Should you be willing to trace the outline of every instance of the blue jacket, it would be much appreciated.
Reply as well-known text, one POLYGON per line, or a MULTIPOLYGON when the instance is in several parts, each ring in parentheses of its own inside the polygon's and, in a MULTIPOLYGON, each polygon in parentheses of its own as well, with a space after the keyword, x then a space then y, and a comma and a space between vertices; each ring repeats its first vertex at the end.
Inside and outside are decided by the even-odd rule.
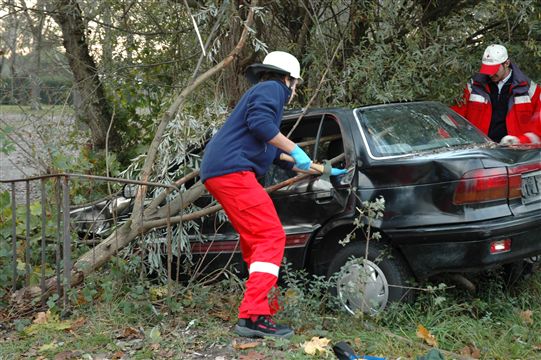
POLYGON ((200 177, 203 182, 209 178, 241 171, 254 171, 257 177, 263 175, 280 153, 277 148, 266 143, 278 134, 284 107, 292 92, 282 81, 270 80, 256 84, 244 94, 223 126, 212 138, 205 149, 200 171, 200 177))

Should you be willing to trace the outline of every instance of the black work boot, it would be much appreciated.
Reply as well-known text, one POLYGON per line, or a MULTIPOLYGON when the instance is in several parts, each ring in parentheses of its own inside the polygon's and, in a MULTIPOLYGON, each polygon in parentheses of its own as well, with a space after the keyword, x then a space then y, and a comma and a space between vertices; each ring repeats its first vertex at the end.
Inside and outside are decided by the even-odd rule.
POLYGON ((263 337, 268 336, 280 338, 287 338, 293 335, 294 331, 287 326, 275 323, 271 316, 267 315, 260 315, 255 322, 250 319, 239 319, 234 331, 239 335, 246 337, 263 337))

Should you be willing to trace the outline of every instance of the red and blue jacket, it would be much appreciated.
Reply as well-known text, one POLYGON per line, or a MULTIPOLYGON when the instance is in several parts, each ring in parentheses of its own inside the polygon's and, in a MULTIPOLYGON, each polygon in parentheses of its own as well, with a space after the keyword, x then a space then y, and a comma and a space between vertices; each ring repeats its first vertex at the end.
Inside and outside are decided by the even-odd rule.
MULTIPOLYGON (((510 93, 506 121, 507 134, 518 137, 521 143, 541 143, 541 87, 524 75, 520 69, 515 64, 511 63, 512 75, 512 82, 509 88, 510 93)), ((492 80, 486 75, 480 74, 476 74, 468 83, 464 93, 462 104, 450 107, 463 116, 484 133, 488 135, 489 130, 492 117, 492 108, 490 96, 490 89, 488 82, 492 80)))

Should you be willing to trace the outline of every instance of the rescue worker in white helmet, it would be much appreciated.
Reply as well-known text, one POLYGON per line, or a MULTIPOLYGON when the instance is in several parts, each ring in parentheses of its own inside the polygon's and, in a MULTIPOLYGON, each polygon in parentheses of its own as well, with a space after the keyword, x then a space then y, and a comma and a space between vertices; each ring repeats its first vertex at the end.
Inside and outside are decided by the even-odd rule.
MULTIPOLYGON (((287 338, 293 334, 293 330, 285 325, 277 324, 272 317, 280 308, 276 297, 269 298, 270 292, 276 285, 285 246, 285 234, 272 201, 268 194, 256 178, 264 174, 273 162, 278 162, 280 152, 290 154, 295 160, 294 170, 310 171, 311 158, 296 144, 279 132, 284 106, 294 97, 296 88, 301 77, 299 60, 287 52, 275 51, 267 55, 262 64, 254 64, 248 67, 246 75, 249 81, 255 84, 241 98, 224 124, 206 146, 200 170, 200 176, 206 188, 222 206, 231 223, 240 236, 240 246, 243 258, 248 266, 249 274, 243 299, 239 308, 239 319, 235 329, 237 334, 248 337, 259 337, 270 336, 287 338)), ((331 175, 343 174, 347 170, 333 169, 331 175)))

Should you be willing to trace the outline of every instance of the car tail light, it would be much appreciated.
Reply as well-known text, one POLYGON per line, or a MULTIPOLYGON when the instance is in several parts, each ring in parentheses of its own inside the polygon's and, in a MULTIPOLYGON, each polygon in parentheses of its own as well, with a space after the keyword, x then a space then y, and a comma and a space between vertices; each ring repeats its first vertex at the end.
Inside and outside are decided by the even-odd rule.
POLYGON ((505 239, 503 240, 495 241, 490 244, 490 253, 493 254, 498 254, 508 252, 511 250, 511 243, 512 243, 511 239, 505 239))
MULTIPOLYGON (((465 173, 458 184, 454 196, 453 203, 457 205, 486 202, 496 200, 507 199, 509 192, 509 181, 506 168, 494 168, 492 169, 478 169, 465 173)), ((519 178, 519 190, 520 188, 520 176, 519 178)))
POLYGON ((522 196, 522 192, 521 187, 522 183, 521 175, 519 174, 509 175, 509 191, 508 198, 510 199, 519 198, 522 196))

